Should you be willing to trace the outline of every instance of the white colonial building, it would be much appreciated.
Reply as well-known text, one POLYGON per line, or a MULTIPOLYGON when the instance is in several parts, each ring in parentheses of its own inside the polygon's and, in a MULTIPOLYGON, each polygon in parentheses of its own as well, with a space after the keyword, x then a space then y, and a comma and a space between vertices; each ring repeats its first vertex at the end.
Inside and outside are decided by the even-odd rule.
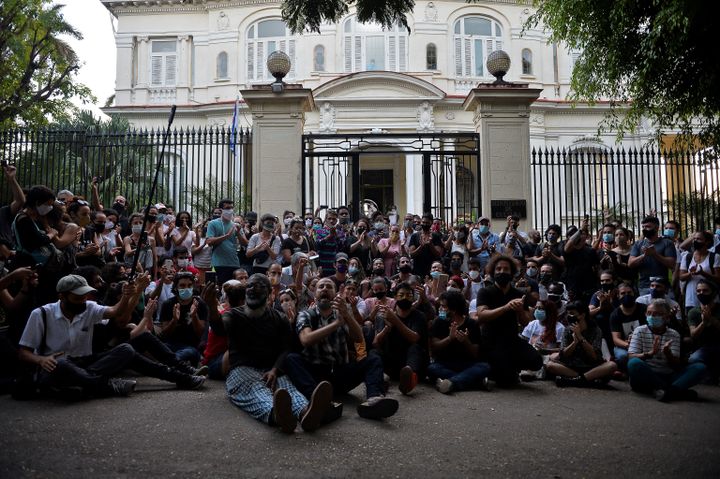
MULTIPOLYGON (((104 111, 126 118, 137 127, 156 127, 165 124, 169 105, 178 105, 177 126, 230 125, 239 91, 274 81, 265 66, 268 53, 279 50, 288 54, 293 65, 285 81, 311 89, 314 104, 305 117, 304 134, 343 135, 373 132, 386 134, 357 158, 360 178, 355 184, 362 198, 373 198, 383 209, 394 203, 400 211, 422 211, 423 152, 403 146, 396 135, 423 134, 475 133, 474 111, 463 106, 469 93, 478 83, 494 81, 485 65, 489 52, 504 49, 513 61, 505 80, 541 90, 529 111, 529 142, 532 148, 602 148, 615 145, 614 133, 597 134, 606 106, 572 106, 567 99, 575 54, 562 46, 550 43, 545 31, 522 28, 532 9, 516 0, 491 0, 468 3, 464 0, 418 1, 408 20, 410 31, 399 27, 385 31, 377 25, 358 23, 353 9, 336 24, 323 24, 319 33, 292 34, 281 19, 280 2, 267 0, 101 0, 117 19, 117 73, 115 103, 104 111)), ((447 195, 446 204, 473 200, 464 198, 463 187, 472 195, 472 184, 479 182, 477 165, 453 161, 447 174, 454 179, 433 190, 433 202, 447 195)), ((624 147, 640 147, 647 139, 642 127, 638 136, 625 136, 624 147)), ((338 165, 341 188, 351 189, 350 166, 338 165)), ((240 98, 240 125, 249 126, 252 120, 246 103, 240 98)), ((332 201, 317 184, 312 203, 316 206, 332 201)), ((315 157, 316 182, 322 167, 315 157)))

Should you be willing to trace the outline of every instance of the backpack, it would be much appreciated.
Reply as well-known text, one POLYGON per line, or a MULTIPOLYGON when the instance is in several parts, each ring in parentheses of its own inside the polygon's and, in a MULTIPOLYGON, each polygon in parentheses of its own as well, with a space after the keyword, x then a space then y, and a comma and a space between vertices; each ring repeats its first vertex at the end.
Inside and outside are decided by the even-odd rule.
MULTIPOLYGON (((260 264, 264 263, 268 260, 269 256, 269 252, 265 251, 262 251, 254 255, 255 262, 256 264, 260 264)), ((272 235, 269 244, 271 248, 275 240, 275 235, 272 235)))

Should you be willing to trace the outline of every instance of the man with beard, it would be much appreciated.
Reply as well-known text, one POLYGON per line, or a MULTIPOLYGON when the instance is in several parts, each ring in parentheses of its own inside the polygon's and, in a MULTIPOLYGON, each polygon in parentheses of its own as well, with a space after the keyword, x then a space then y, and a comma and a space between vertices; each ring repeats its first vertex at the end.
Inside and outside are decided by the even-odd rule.
MULTIPOLYGON (((223 322, 228 341, 230 369, 226 382, 226 389, 230 401, 256 419, 278 427, 285 433, 294 433, 298 418, 304 431, 314 431, 320 426, 332 400, 332 387, 327 381, 319 382, 309 393, 310 403, 295 387, 288 376, 281 375, 281 367, 291 345, 292 331, 289 322, 283 313, 267 307, 271 286, 267 275, 255 274, 249 278, 246 289, 245 306, 235 307, 223 314, 223 322)), ((217 308, 217 304, 210 304, 210 308, 217 308)))
POLYGON ((337 296, 334 282, 329 277, 318 280, 315 295, 316 305, 299 313, 296 323, 296 329, 303 348, 302 353, 289 353, 285 361, 284 369, 298 388, 306 397, 310 397, 319 381, 328 380, 336 391, 346 393, 358 386, 361 382, 365 381, 367 400, 358 406, 357 411, 361 417, 371 419, 380 419, 392 416, 399 409, 397 400, 384 397, 383 369, 382 360, 376 351, 369 351, 366 357, 351 362, 349 355, 349 342, 359 343, 364 340, 360 326, 351 316, 346 302, 341 296, 337 296))
POLYGON ((539 370, 543 365, 542 356, 527 342, 522 340, 518 334, 518 325, 526 326, 530 319, 530 314, 524 302, 524 295, 511 285, 511 281, 518 271, 518 267, 514 259, 504 255, 498 255, 492 259, 488 265, 488 271, 493 275, 493 284, 483 289, 478 293, 477 304, 478 321, 482 327, 483 333, 489 348, 489 361, 495 381, 500 385, 511 385, 517 383, 519 370, 539 370))
POLYGON ((634 243, 627 266, 638 271, 639 280, 638 284, 639 294, 644 295, 650 292, 650 277, 668 277, 669 272, 675 269, 677 251, 673 241, 658 235, 659 221, 657 217, 649 216, 642 220, 641 226, 644 239, 634 243))

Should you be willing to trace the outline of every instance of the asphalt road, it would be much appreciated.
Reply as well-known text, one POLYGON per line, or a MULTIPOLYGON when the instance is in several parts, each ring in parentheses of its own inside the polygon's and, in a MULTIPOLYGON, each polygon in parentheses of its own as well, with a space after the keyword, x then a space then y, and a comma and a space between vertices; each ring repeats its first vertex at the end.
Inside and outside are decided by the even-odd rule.
POLYGON ((442 395, 428 386, 420 386, 411 397, 401 397, 395 388, 391 395, 400 399, 399 414, 382 422, 363 420, 354 411, 363 393, 362 386, 345 398, 344 417, 312 434, 299 430, 291 437, 254 420, 225 400, 223 383, 211 381, 202 391, 177 391, 154 379, 139 378, 138 391, 130 398, 113 398, 70 404, 48 400, 17 402, 6 396, 0 397, 0 477, 10 479, 29 477, 68 477, 79 478, 194 477, 211 478, 236 477, 550 477, 720 477, 720 387, 699 385, 700 402, 664 404, 630 392, 628 383, 612 382, 616 391, 558 389, 550 382, 524 384, 514 389, 442 395))

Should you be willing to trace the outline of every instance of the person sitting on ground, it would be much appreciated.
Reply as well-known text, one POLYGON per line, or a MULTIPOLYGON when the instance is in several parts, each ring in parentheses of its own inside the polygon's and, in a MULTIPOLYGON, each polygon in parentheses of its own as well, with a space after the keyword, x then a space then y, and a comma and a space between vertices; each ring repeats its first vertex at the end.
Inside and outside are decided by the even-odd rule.
POLYGON ((620 306, 613 311, 610 316, 610 323, 614 347, 614 358, 620 370, 625 371, 628 360, 628 349, 633 331, 639 326, 645 323, 645 305, 636 303, 633 287, 626 283, 622 283, 618 289, 618 298, 620 302, 620 306))
POLYGON ((306 255, 314 255, 309 241, 305 231, 304 221, 300 219, 294 219, 290 222, 289 229, 289 236, 283 240, 281 246, 281 252, 284 266, 289 266, 292 262, 292 256, 297 253, 303 253, 306 255))
POLYGON ((669 304, 664 299, 656 299, 651 302, 647 309, 646 324, 639 326, 633 334, 628 351, 630 359, 628 363, 628 373, 631 387, 635 392, 654 395, 656 399, 665 402, 676 400, 693 400, 697 398, 697 392, 691 389, 705 377, 707 370, 705 364, 698 362, 687 365, 680 355, 681 339, 680 334, 666 325, 672 313, 669 304))
POLYGON ((488 363, 482 361, 483 355, 481 348, 481 336, 477 322, 469 319, 467 315, 467 304, 461 293, 454 291, 448 291, 441 294, 439 300, 440 305, 437 319, 432 323, 430 345, 434 361, 428 367, 428 375, 431 380, 435 380, 436 389, 445 395, 452 392, 476 389, 489 390, 489 379, 490 367, 488 363))
POLYGON ((209 305, 217 303, 217 299, 209 298, 209 295, 216 295, 215 283, 208 283, 203 291, 202 297, 208 306, 208 321, 209 325, 207 341, 201 362, 202 365, 208 367, 208 378, 219 380, 224 380, 229 370, 229 361, 227 335, 222 319, 222 315, 231 309, 241 307, 245 304, 246 285, 242 284, 236 280, 228 280, 223 285, 220 305, 214 308, 209 305))
MULTIPOLYGON (((326 381, 321 382, 309 392, 310 402, 299 392, 288 376, 282 374, 282 366, 291 345, 292 330, 284 314, 267 306, 270 290, 270 282, 264 274, 253 274, 248 281, 246 292, 246 304, 242 307, 235 307, 224 313, 222 318, 228 341, 230 370, 226 382, 227 396, 232 403, 256 419, 273 426, 277 426, 285 433, 293 433, 299 420, 304 431, 313 431, 320 427, 322 420, 328 409, 332 398, 332 386, 326 381)), ((208 295, 209 307, 215 311, 218 306, 214 295, 208 295)))
POLYGON ((421 223, 421 231, 414 232, 409 241, 409 253, 413 261, 414 273, 424 279, 430 272, 432 264, 440 258, 444 252, 441 235, 437 232, 431 232, 431 228, 433 221, 433 214, 425 213, 422 218, 421 223))
POLYGON ((377 308, 373 346, 381 355, 385 371, 392 379, 399 379, 399 389, 402 394, 409 394, 417 385, 419 377, 424 377, 428 362, 426 346, 427 342, 427 321, 423 313, 413 308, 414 298, 414 290, 408 283, 401 283, 395 290, 395 304, 393 308, 380 304, 377 308))
POLYGON ((481 262, 479 258, 473 257, 468 260, 468 279, 466 282, 463 292, 467 301, 471 301, 476 299, 478 293, 483 286, 483 276, 481 268, 481 262))
POLYGON ((665 299, 670 306, 674 314, 673 321, 668 325, 683 335, 687 333, 682 324, 682 311, 679 304, 674 300, 668 297, 668 294, 670 290, 670 283, 666 277, 650 277, 650 291, 647 295, 637 296, 636 303, 648 306, 653 299, 665 299))
POLYGON ((162 303, 160 311, 160 335, 163 341, 174 352, 180 361, 186 361, 193 366, 197 365, 201 357, 200 348, 200 342, 205 330, 208 313, 208 307, 202 299, 194 295, 195 277, 190 273, 176 273, 173 280, 173 292, 175 296, 162 303))
POLYGON ((301 393, 310 398, 320 381, 327 380, 332 384, 337 393, 346 393, 358 386, 361 382, 365 383, 367 400, 356 407, 359 416, 370 419, 380 419, 390 417, 396 413, 399 406, 397 400, 384 397, 383 367, 382 360, 376 351, 369 351, 366 357, 350 361, 349 350, 353 343, 363 342, 363 334, 361 328, 348 312, 346 301, 337 294, 334 284, 329 278, 323 278, 317 281, 315 296, 316 305, 299 313, 296 325, 296 330, 303 348, 302 353, 291 353, 287 355, 283 368, 301 393))
MULTIPOLYGON (((547 363, 551 354, 559 352, 560 344, 565 328, 558 320, 557 308, 553 302, 540 300, 536 304, 532 314, 534 318, 524 329, 521 336, 537 349, 543 357, 544 364, 548 364, 547 363)), ((531 381, 535 379, 545 379, 545 369, 544 367, 538 371, 522 371, 520 376, 523 381, 531 381)))
POLYGON ((696 295, 701 307, 690 309, 687 320, 690 330, 690 334, 697 349, 690 355, 689 364, 704 363, 716 381, 720 373, 720 305, 717 301, 717 288, 707 280, 700 280, 696 287, 696 295))
POLYGON ((610 317, 613 311, 621 306, 618 297, 618 291, 615 285, 614 276, 612 271, 607 270, 600 273, 600 290, 593 294, 589 306, 590 315, 601 330, 603 334, 603 338, 609 348, 614 345, 610 321, 610 317))
POLYGON ((530 314, 526 307, 523 294, 511 286, 511 280, 518 271, 517 263, 513 258, 503 255, 498 255, 493 258, 487 266, 493 277, 493 285, 484 288, 478 293, 477 304, 478 320, 489 346, 489 361, 494 379, 499 385, 509 385, 517 383, 520 370, 538 371, 543 365, 542 357, 531 345, 521 339, 518 334, 519 325, 523 327, 530 321, 530 314))
POLYGON ((591 319, 587 305, 580 301, 573 301, 567 305, 567 316, 568 325, 563 334, 559 352, 551 356, 546 366, 547 372, 556 375, 556 386, 561 387, 573 386, 575 387, 600 386, 605 384, 617 369, 616 363, 612 361, 604 361, 602 354, 602 332, 591 319))

